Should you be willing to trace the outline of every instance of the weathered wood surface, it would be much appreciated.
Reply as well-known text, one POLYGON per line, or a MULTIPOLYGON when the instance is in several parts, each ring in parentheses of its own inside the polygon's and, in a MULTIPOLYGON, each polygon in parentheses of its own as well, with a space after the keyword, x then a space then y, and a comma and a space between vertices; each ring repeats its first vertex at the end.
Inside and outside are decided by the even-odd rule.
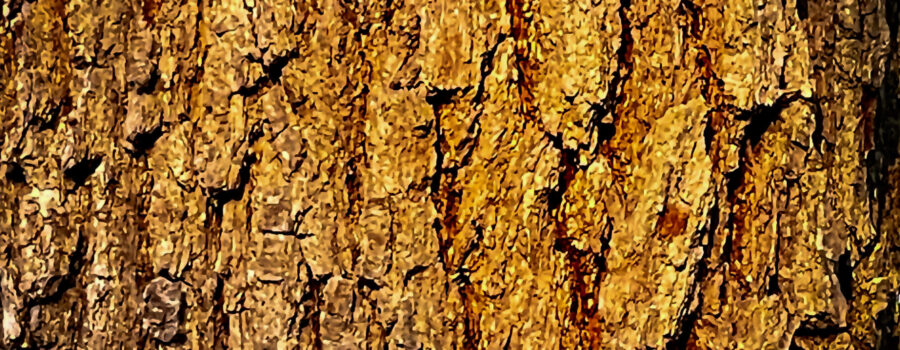
POLYGON ((3 0, 0 16, 0 217, 0 295, 3 348, 339 348, 878 349, 897 349, 900 228, 899 4, 891 0, 486 0, 3 0))

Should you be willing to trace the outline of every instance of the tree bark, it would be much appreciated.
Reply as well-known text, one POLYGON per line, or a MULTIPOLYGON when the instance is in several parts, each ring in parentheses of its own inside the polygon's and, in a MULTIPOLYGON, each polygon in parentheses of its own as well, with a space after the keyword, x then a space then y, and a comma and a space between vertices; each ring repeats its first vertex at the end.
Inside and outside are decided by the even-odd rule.
POLYGON ((900 279, 900 87, 900 4, 891 0, 523 0, 491 1, 406 0, 6 0, 0 6, 0 292, 3 348, 236 348, 259 349, 325 348, 896 349, 900 340, 900 279))

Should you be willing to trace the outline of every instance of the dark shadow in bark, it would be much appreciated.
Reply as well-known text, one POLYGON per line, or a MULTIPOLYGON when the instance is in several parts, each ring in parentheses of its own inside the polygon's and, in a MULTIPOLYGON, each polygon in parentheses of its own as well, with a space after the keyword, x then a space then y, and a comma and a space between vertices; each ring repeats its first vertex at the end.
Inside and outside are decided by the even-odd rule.
POLYGON ((27 182, 26 175, 24 169, 20 164, 16 163, 9 163, 7 171, 5 175, 7 180, 13 183, 23 184, 27 182))
POLYGON ((98 156, 90 156, 82 159, 64 171, 65 177, 73 181, 74 187, 70 190, 72 191, 76 190, 83 185, 86 181, 95 171, 102 161, 102 157, 98 156))

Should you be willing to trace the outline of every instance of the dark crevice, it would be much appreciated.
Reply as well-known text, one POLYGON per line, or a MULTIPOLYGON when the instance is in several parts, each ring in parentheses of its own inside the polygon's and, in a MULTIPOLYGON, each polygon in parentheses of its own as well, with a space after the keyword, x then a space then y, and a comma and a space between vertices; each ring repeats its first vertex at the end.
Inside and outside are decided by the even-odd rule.
POLYGON ((774 252, 775 258, 773 270, 768 277, 768 281, 766 289, 766 294, 770 296, 778 294, 782 291, 780 286, 779 277, 781 246, 781 242, 782 238, 780 233, 776 234, 776 235, 775 254, 774 252))
POLYGON ((487 51, 481 54, 480 71, 481 77, 473 100, 476 105, 480 105, 485 99, 485 92, 486 80, 494 68, 494 58, 500 45, 508 37, 504 32, 498 35, 497 42, 487 51))
POLYGON ((5 175, 7 180, 13 183, 23 184, 27 182, 26 174, 24 168, 20 164, 16 163, 9 163, 8 166, 7 171, 5 175))
POLYGON ((158 275, 163 278, 170 282, 177 283, 182 283, 186 285, 191 286, 191 284, 186 281, 183 277, 176 276, 171 273, 168 268, 164 268, 159 271, 158 275))
MULTIPOLYGON (((214 290, 212 299, 213 303, 213 307, 211 313, 212 317, 211 321, 217 326, 214 329, 214 341, 220 341, 224 340, 229 329, 229 317, 226 316, 224 306, 226 302, 226 297, 224 293, 225 280, 231 277, 230 271, 226 271, 223 273, 218 273, 215 275, 216 279, 216 285, 214 290)), ((221 346, 221 343, 214 343, 214 346, 221 346)))
POLYGON ((359 178, 360 168, 365 168, 365 164, 359 164, 361 163, 365 163, 365 154, 363 153, 355 155, 348 159, 344 165, 346 172, 344 179, 344 183, 346 188, 347 196, 349 203, 346 214, 349 217, 355 217, 355 215, 359 209, 355 204, 364 201, 363 196, 360 190, 363 180, 359 178))
MULTIPOLYGON (((321 334, 321 328, 322 326, 320 321, 322 312, 320 308, 320 304, 323 298, 322 293, 329 280, 334 276, 330 273, 324 275, 317 279, 313 277, 308 284, 307 291, 301 298, 301 303, 306 304, 305 307, 308 310, 300 322, 299 328, 303 329, 307 327, 311 328, 313 335, 313 348, 318 349, 323 349, 323 340, 321 334)), ((312 274, 308 265, 307 266, 307 271, 312 274)))
MULTIPOLYGON (((342 141, 347 145, 357 145, 348 152, 344 166, 345 171, 343 180, 347 201, 346 217, 350 219, 351 225, 358 225, 365 201, 361 172, 370 167, 367 146, 367 140, 368 136, 365 131, 365 122, 368 112, 367 103, 370 91, 369 84, 371 80, 372 68, 371 63, 366 60, 365 52, 360 52, 360 58, 363 63, 355 84, 347 83, 344 88, 348 91, 352 88, 359 91, 354 93, 348 105, 350 113, 345 116, 346 126, 346 136, 342 137, 342 141)), ((354 240, 348 248, 354 267, 361 256, 361 244, 354 240)))
POLYGON ((484 239, 483 234, 483 229, 479 224, 472 222, 475 228, 475 236, 470 240, 466 249, 460 258, 456 273, 459 277, 453 280, 462 286, 472 283, 469 277, 472 271, 467 267, 468 265, 466 262, 471 255, 481 247, 480 241, 481 243, 484 239))
POLYGON ((808 1, 806 0, 796 0, 796 8, 798 17, 800 20, 804 20, 808 19, 809 15, 808 1))
POLYGON ((794 334, 795 337, 808 337, 825 338, 844 333, 849 331, 849 327, 845 326, 835 326, 833 325, 821 327, 811 327, 805 324, 798 328, 794 334))
POLYGON ((37 297, 28 301, 23 309, 27 310, 34 306, 54 304, 60 301, 66 292, 71 289, 76 287, 77 278, 86 262, 87 244, 86 239, 83 234, 79 233, 74 248, 68 257, 68 266, 65 274, 60 276, 54 276, 48 281, 46 290, 51 290, 51 292, 45 295, 37 297))
POLYGON ((434 120, 429 120, 424 124, 415 126, 412 130, 416 133, 414 135, 416 138, 423 139, 427 138, 431 133, 433 129, 434 120))
POLYGON ((37 125, 37 131, 39 132, 56 129, 62 116, 67 115, 72 108, 71 103, 71 98, 67 96, 62 99, 62 100, 55 103, 46 110, 47 119, 34 118, 33 114, 29 120, 29 125, 37 125))
POLYGON ((64 171, 64 176, 74 182, 74 185, 71 191, 76 190, 83 185, 86 181, 95 171, 102 161, 102 157, 98 156, 88 156, 90 157, 85 157, 64 171))
POLYGON ((692 298, 697 297, 696 307, 689 311, 685 316, 681 318, 677 328, 673 336, 666 344, 666 350, 686 349, 689 348, 694 328, 701 315, 704 299, 703 292, 698 290, 706 279, 709 273, 708 260, 712 253, 713 242, 716 231, 719 225, 720 215, 719 204, 717 200, 712 206, 709 215, 709 222, 702 230, 698 238, 701 242, 705 241, 702 247, 703 253, 698 262, 694 274, 695 278, 691 286, 692 297, 684 301, 685 308, 690 308, 694 301, 692 298))
POLYGON ((835 265, 835 270, 834 272, 838 280, 840 290, 846 300, 851 301, 854 297, 853 292, 854 288, 853 267, 850 255, 850 251, 846 251, 840 255, 835 265))
MULTIPOLYGON (((702 10, 694 1, 688 0, 681 0, 677 12, 687 16, 690 18, 689 24, 683 28, 689 31, 690 37, 697 39, 702 39, 703 17, 701 16, 702 10)), ((708 52, 706 56, 698 56, 698 60, 704 60, 708 61, 708 52)), ((709 67, 705 62, 701 62, 700 67, 709 67)), ((704 45, 701 46, 704 51, 708 51, 708 48, 704 45)))
MULTIPOLYGON (((249 82, 251 83, 240 87, 233 93, 247 98, 253 98, 258 96, 265 90, 280 82, 284 69, 290 61, 300 57, 299 49, 294 49, 281 56, 274 57, 268 65, 264 65, 263 68, 265 74, 260 77, 254 82, 249 82)), ((244 56, 248 61, 262 64, 262 59, 249 56, 244 56)))
POLYGON ((412 278, 425 271, 430 267, 426 265, 416 265, 405 273, 403 283, 404 281, 404 286, 407 286, 409 282, 412 278))
MULTIPOLYGON (((9 0, 6 5, 8 9, 8 13, 6 15, 6 20, 10 22, 14 19, 20 14, 22 5, 25 0, 9 0)), ((31 2, 35 0, 27 0, 31 2)))
MULTIPOLYGON (((598 305, 592 301, 600 282, 604 279, 607 268, 606 256, 610 248, 609 242, 612 236, 613 224, 609 220, 600 239, 600 252, 580 249, 573 244, 578 237, 569 237, 566 225, 566 216, 562 205, 564 196, 579 170, 578 161, 579 155, 577 151, 564 148, 561 135, 546 134, 560 154, 557 185, 548 193, 548 214, 556 220, 553 229, 554 249, 564 254, 568 273, 568 279, 572 284, 572 300, 567 316, 574 328, 583 331, 575 336, 580 345, 588 347, 600 347, 600 337, 598 305)), ((593 140, 589 145, 593 154, 600 154, 606 142, 615 136, 615 122, 620 119, 619 107, 626 99, 625 86, 631 76, 633 68, 632 55, 633 40, 632 31, 632 23, 629 16, 631 0, 622 0, 616 14, 622 26, 619 34, 620 46, 616 49, 617 68, 612 75, 606 97, 598 103, 592 104, 588 130, 593 140)))
POLYGON ((895 350, 900 343, 900 339, 895 332, 898 328, 898 322, 897 318, 898 312, 898 304, 900 304, 900 295, 896 292, 892 292, 887 301, 887 307, 876 315, 875 323, 876 327, 879 331, 879 339, 877 349, 882 350, 895 350))
POLYGON ((358 279, 357 284, 358 289, 363 290, 363 288, 367 288, 370 290, 379 290, 383 288, 384 286, 379 285, 377 280, 376 282, 376 280, 365 277, 360 276, 358 279))
POLYGON ((724 174, 726 188, 727 194, 727 199, 732 203, 735 201, 738 190, 743 183, 744 178, 744 174, 746 170, 743 165, 740 165, 734 170, 724 174))
POLYGON ((138 94, 144 95, 152 93, 157 90, 157 86, 159 85, 160 81, 160 74, 157 67, 153 66, 150 72, 149 79, 143 84, 139 86, 136 90, 138 94))
POLYGON ((259 81, 253 84, 245 86, 241 86, 235 93, 236 94, 248 98, 256 96, 260 93, 265 80, 264 78, 263 81, 259 81))
POLYGON ((625 85, 630 78, 633 68, 632 51, 633 47, 632 24, 628 16, 631 4, 630 0, 621 0, 620 6, 617 13, 622 27, 619 37, 620 46, 616 52, 618 68, 613 72, 605 100, 591 105, 592 116, 588 124, 590 130, 597 138, 594 149, 595 153, 600 151, 600 145, 614 136, 616 130, 614 124, 619 118, 618 106, 626 100, 625 85))
POLYGON ((824 113, 821 107, 820 103, 814 103, 813 106, 815 125, 813 130, 811 134, 811 139, 813 143, 813 147, 821 153, 823 149, 825 139, 824 138, 824 113))
POLYGON ((287 55, 279 56, 273 58, 269 64, 265 68, 266 76, 269 81, 275 83, 280 82, 281 77, 284 69, 291 60, 299 57, 299 50, 293 50, 289 51, 287 55))
MULTIPOLYGON (((874 251, 876 242, 880 241, 882 236, 889 237, 890 232, 885 232, 883 228, 885 217, 891 210, 887 201, 889 197, 895 201, 898 191, 889 181, 891 167, 896 165, 900 149, 900 103, 900 72, 894 69, 893 54, 888 54, 884 66, 889 68, 878 91, 876 110, 873 123, 873 136, 874 150, 868 153, 867 161, 869 197, 876 206, 877 220, 875 224, 876 238, 863 253, 866 257, 874 251)), ((892 291, 887 301, 887 307, 876 315, 876 328, 879 333, 878 349, 896 349, 900 341, 900 337, 897 336, 900 299, 900 292, 892 291)), ((889 28, 890 48, 889 52, 896 53, 900 47, 898 35, 900 28, 900 1, 886 1, 886 19, 889 28)), ((892 250, 896 249, 896 238, 892 238, 889 245, 892 250)))
POLYGON ((715 138, 716 132, 713 126, 714 111, 707 112, 707 119, 704 128, 703 132, 704 142, 705 148, 708 154, 711 154, 712 150, 712 145, 715 138))
MULTIPOLYGON (((790 98, 779 98, 776 102, 771 105, 761 105, 750 110, 744 111, 736 116, 736 120, 750 120, 745 129, 744 140, 750 143, 751 146, 755 146, 760 142, 763 135, 779 118, 782 111, 794 100, 790 98)), ((784 95, 787 96, 796 96, 794 95, 784 95)))
POLYGON ((214 208, 216 213, 221 214, 222 207, 228 202, 240 200, 243 196, 245 187, 250 179, 250 172, 252 165, 256 163, 257 159, 256 155, 252 153, 246 153, 242 159, 241 166, 238 173, 238 184, 233 188, 223 189, 211 192, 209 198, 209 203, 210 207, 214 208))
POLYGON ((145 155, 155 144, 159 138, 163 135, 164 131, 163 124, 161 123, 147 131, 134 133, 128 137, 127 141, 131 143, 131 149, 125 148, 125 149, 131 156, 136 158, 145 155))
POLYGON ((510 25, 512 38, 515 40, 514 56, 515 56, 514 66, 518 74, 515 83, 518 93, 519 105, 519 109, 518 113, 527 121, 533 121, 537 119, 537 110, 535 103, 533 73, 538 68, 536 63, 530 60, 530 47, 529 28, 533 20, 533 12, 529 11, 530 1, 526 0, 512 0, 505 3, 510 14, 510 25))
POLYGON ((180 332, 172 336, 171 340, 165 341, 157 338, 153 338, 153 342, 160 345, 171 346, 175 346, 182 345, 186 344, 188 339, 186 334, 180 332))
POLYGON ((427 90, 426 102, 436 109, 453 102, 459 95, 464 94, 471 89, 471 87, 461 88, 457 87, 457 88, 444 89, 434 88, 427 90))
MULTIPOLYGON (((783 247, 783 241, 784 239, 783 234, 780 230, 775 233, 774 260, 773 265, 769 274, 766 289, 766 295, 770 296, 782 293, 780 281, 780 275, 779 273, 782 265, 781 258, 783 247)), ((776 213, 775 222, 780 225, 781 222, 781 213, 776 213)), ((790 192, 790 188, 788 188, 788 193, 790 192)), ((788 186, 791 186, 790 181, 788 186)))
MULTIPOLYGON (((880 88, 876 91, 877 97, 876 111, 873 120, 872 132, 873 148, 866 156, 867 174, 867 188, 873 211, 875 221, 876 237, 864 251, 864 256, 868 256, 873 250, 883 234, 882 227, 885 216, 890 209, 887 205, 888 193, 892 190, 889 181, 891 167, 897 163, 900 150, 900 101, 898 94, 900 90, 900 73, 896 70, 890 70, 886 72, 880 88)), ((890 32, 890 52, 898 52, 898 29, 900 29, 900 4, 896 1, 886 1, 887 13, 886 18, 890 32)), ((892 67, 892 55, 888 55, 885 67, 892 67)))
MULTIPOLYGON (((485 97, 486 80, 493 69, 493 60, 499 46, 507 36, 501 33, 499 40, 486 52, 481 55, 481 78, 472 102, 472 112, 476 114, 466 131, 467 135, 456 148, 465 150, 457 164, 446 165, 445 150, 453 146, 447 141, 442 125, 442 109, 445 105, 456 103, 460 95, 466 95, 472 87, 444 89, 431 88, 428 92, 425 101, 432 106, 434 118, 432 125, 436 137, 433 146, 435 154, 435 172, 431 177, 431 199, 439 214, 433 223, 439 246, 437 259, 442 263, 445 274, 459 274, 454 280, 458 285, 459 292, 463 298, 463 307, 464 311, 461 315, 466 337, 465 346, 474 349, 481 338, 480 317, 471 305, 477 297, 475 289, 468 279, 468 271, 451 261, 449 252, 460 229, 457 222, 457 213, 463 194, 456 188, 458 171, 469 163, 480 139, 480 120, 483 110, 482 103, 485 97)), ((466 254, 471 254, 478 246, 479 236, 468 247, 466 254)))
POLYGON ((142 0, 142 12, 144 19, 148 22, 152 22, 154 19, 159 6, 158 0, 142 0))
POLYGON ((597 143, 598 145, 610 140, 615 136, 616 130, 614 117, 610 111, 605 108, 603 104, 591 104, 591 114, 592 116, 589 122, 589 129, 596 137, 597 143))
MULTIPOLYGON (((441 121, 442 119, 440 111, 443 105, 450 103, 459 91, 438 89, 434 89, 429 91, 425 101, 432 105, 434 118, 432 125, 436 135, 433 147, 435 154, 435 173, 431 177, 430 190, 435 208, 439 211, 443 208, 442 201, 438 197, 443 193, 441 183, 444 172, 444 148, 447 143, 444 134, 441 121)), ((440 247, 438 257, 446 270, 450 262, 446 261, 445 246, 443 235, 444 226, 440 217, 434 219, 432 226, 436 233, 440 247)), ((452 200, 452 198, 446 198, 447 201, 452 200)))
MULTIPOLYGON (((212 190, 208 198, 208 207, 213 209, 214 215, 221 217, 223 207, 227 202, 240 200, 244 194, 246 185, 250 182, 250 171, 252 167, 258 160, 257 155, 251 152, 246 152, 241 159, 241 165, 238 172, 238 183, 232 188, 228 188, 216 190, 212 190)), ((248 144, 248 148, 252 147, 263 135, 263 127, 262 123, 257 123, 252 126, 244 142, 248 144)))
POLYGON ((838 324, 835 315, 826 312, 822 312, 812 315, 806 316, 802 319, 798 328, 794 333, 794 337, 827 338, 851 331, 850 330, 850 326, 838 324))
POLYGON ((280 235, 289 235, 295 237, 299 239, 304 239, 312 236, 315 234, 308 232, 301 232, 300 229, 304 221, 307 214, 315 207, 311 205, 307 207, 298 211, 291 220, 292 224, 290 231, 284 232, 285 231, 269 230, 263 230, 263 233, 275 234, 280 235))
POLYGON ((502 348, 503 350, 507 350, 511 349, 511 341, 513 333, 515 329, 514 325, 513 327, 511 327, 505 340, 504 344, 502 348))
MULTIPOLYGON (((548 209, 550 213, 554 213, 561 207, 562 201, 570 183, 574 180, 577 170, 578 153, 574 150, 562 148, 561 139, 555 138, 559 144, 554 146, 560 149, 560 161, 558 166, 559 172, 557 183, 555 187, 551 188, 548 197, 548 209)), ((562 227, 558 227, 558 230, 562 230, 562 227)))
MULTIPOLYGON (((729 263, 733 254, 734 246, 734 233, 725 236, 725 241, 721 252, 719 258, 720 264, 729 263)), ((726 302, 727 294, 727 289, 728 283, 727 281, 720 284, 719 289, 719 298, 721 302, 726 302)), ((727 217, 727 221, 724 227, 733 227, 734 215, 733 213, 727 217)))

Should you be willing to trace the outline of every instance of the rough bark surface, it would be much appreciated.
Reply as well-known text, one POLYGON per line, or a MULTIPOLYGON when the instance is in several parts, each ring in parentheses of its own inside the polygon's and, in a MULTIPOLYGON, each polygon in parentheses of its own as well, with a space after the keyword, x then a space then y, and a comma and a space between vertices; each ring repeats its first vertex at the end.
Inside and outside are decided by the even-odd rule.
POLYGON ((898 349, 900 253, 900 35, 900 4, 891 0, 380 0, 0 0, 0 303, 2 310, 1 348, 233 348, 256 349, 381 348, 826 349, 898 349))

